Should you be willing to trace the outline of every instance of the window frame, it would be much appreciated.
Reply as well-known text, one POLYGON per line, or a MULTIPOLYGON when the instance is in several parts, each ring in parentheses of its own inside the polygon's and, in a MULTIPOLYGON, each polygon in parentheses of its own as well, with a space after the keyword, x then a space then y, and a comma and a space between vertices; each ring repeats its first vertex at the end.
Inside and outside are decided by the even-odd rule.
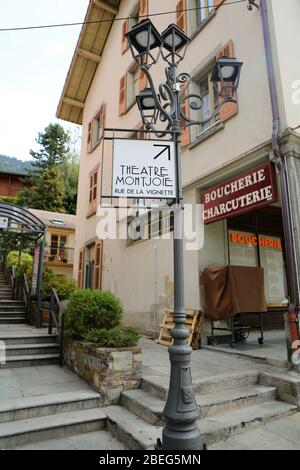
MULTIPOLYGON (((218 97, 214 89, 213 85, 211 81, 212 72, 215 64, 215 59, 213 59, 197 76, 193 77, 191 83, 192 93, 195 94, 201 95, 201 83, 207 78, 209 101, 209 114, 211 114, 215 111, 218 104, 218 97)), ((191 141, 192 145, 195 142, 210 129, 220 124, 220 115, 218 114, 211 119, 207 124, 191 126, 191 141)), ((190 110, 191 115, 191 119, 198 120, 203 119, 202 109, 200 110, 190 110)))

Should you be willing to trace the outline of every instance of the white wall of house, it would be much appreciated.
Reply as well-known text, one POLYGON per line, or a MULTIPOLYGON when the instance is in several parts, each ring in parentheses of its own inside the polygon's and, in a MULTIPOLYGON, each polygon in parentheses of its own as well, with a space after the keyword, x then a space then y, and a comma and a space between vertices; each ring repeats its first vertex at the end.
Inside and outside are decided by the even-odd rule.
MULTIPOLYGON (((199 191, 208 185, 210 175, 216 174, 215 181, 228 178, 259 161, 267 159, 272 128, 272 120, 260 12, 255 8, 249 13, 245 3, 221 7, 193 38, 189 46, 185 60, 180 64, 179 72, 186 71, 196 78, 216 55, 217 51, 229 41, 233 41, 235 57, 244 62, 238 93, 238 114, 229 119, 217 133, 182 153, 182 167, 185 202, 196 204, 199 200, 199 191)), ((114 291, 123 301, 126 315, 125 321, 148 331, 157 328, 164 308, 173 304, 172 241, 156 240, 141 241, 130 246, 123 240, 105 240, 103 247, 103 261, 102 288, 114 291)), ((119 84, 121 77, 134 65, 129 51, 121 55, 121 43, 122 21, 114 21, 103 54, 85 104, 84 112, 79 184, 75 263, 75 277, 77 272, 79 250, 90 241, 96 239, 96 227, 99 219, 96 215, 87 218, 89 203, 88 199, 89 175, 102 161, 102 143, 91 153, 87 154, 86 148, 88 124, 98 112, 102 103, 106 103, 106 127, 123 128, 136 128, 140 122, 140 116, 136 105, 132 106, 124 116, 119 117, 119 84)), ((299 60, 291 61, 292 56, 299 58, 299 1, 289 0, 289 9, 282 0, 272 0, 269 5, 276 65, 276 78, 280 86, 280 104, 285 126, 300 124, 299 107, 291 106, 291 84, 293 79, 299 79, 299 60)), ((205 240, 203 249, 185 252, 185 291, 187 308, 198 308, 201 303, 199 292, 199 274, 205 266, 224 265, 227 261, 226 234, 226 220, 205 227, 205 240)), ((149 13, 176 10, 177 0, 156 1, 149 0, 149 13)), ((177 19, 174 15, 152 17, 159 32, 177 19)), ((138 2, 134 0, 121 1, 118 17, 129 16, 138 2)), ((164 79, 162 62, 150 70, 157 83, 164 79)))

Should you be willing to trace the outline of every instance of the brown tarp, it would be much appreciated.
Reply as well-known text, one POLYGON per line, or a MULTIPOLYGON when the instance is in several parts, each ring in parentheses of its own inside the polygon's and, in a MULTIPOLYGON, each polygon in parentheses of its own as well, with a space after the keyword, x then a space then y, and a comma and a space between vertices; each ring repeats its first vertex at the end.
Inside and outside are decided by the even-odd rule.
POLYGON ((224 320, 232 317, 239 313, 255 313, 267 311, 264 289, 264 273, 263 268, 257 267, 235 266, 223 266, 221 267, 205 268, 200 277, 200 286, 204 297, 203 308, 205 318, 213 321, 224 320))

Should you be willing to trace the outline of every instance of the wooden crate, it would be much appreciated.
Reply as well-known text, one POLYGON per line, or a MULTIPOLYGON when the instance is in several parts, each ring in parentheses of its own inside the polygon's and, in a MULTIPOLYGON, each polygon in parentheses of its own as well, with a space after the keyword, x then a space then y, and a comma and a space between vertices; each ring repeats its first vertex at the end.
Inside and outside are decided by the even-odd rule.
MULTIPOLYGON (((185 325, 190 333, 187 341, 194 349, 198 349, 200 345, 201 333, 202 328, 203 324, 203 317, 202 313, 198 310, 189 309, 185 309, 186 318, 185 325)), ((173 339, 171 336, 171 332, 174 327, 173 314, 173 308, 169 308, 165 310, 165 314, 163 322, 160 326, 161 327, 159 337, 156 341, 159 344, 165 345, 169 346, 169 345, 173 344, 173 339)))

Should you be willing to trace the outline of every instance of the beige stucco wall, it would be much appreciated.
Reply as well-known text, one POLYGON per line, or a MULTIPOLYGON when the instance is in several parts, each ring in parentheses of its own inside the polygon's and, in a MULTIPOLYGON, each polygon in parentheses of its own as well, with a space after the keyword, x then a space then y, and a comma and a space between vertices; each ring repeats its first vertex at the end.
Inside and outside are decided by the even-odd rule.
POLYGON ((288 128, 294 128, 300 125, 300 50, 299 46, 300 34, 300 4, 298 0, 291 0, 287 3, 280 0, 268 0, 268 4, 270 13, 270 23, 273 42, 272 40, 274 63, 276 68, 277 84, 277 89, 279 101, 281 122, 281 130, 288 128))
MULTIPOLYGON (((244 62, 238 94, 239 114, 225 123, 224 129, 190 150, 183 151, 182 166, 185 202, 196 203, 199 199, 199 191, 206 185, 216 183, 218 179, 227 178, 268 157, 272 126, 272 120, 262 34, 260 12, 255 8, 250 13, 244 3, 222 7, 190 44, 186 57, 178 69, 195 74, 232 38, 236 57, 244 62), (209 179, 218 170, 218 176, 209 179)), ((151 240, 138 243, 128 247, 124 240, 116 241, 105 240, 103 250, 103 264, 102 287, 116 293, 123 302, 127 321, 149 331, 158 326, 164 306, 173 304, 172 241, 151 240)), ((112 26, 105 49, 87 98, 84 110, 79 186, 74 278, 77 272, 79 249, 89 241, 96 240, 96 224, 99 219, 95 216, 87 218, 89 174, 101 161, 102 144, 90 154, 86 154, 87 129, 88 123, 97 113, 103 101, 106 103, 106 127, 125 128, 134 128, 140 123, 140 116, 135 105, 122 118, 118 116, 120 79, 133 63, 129 50, 121 56, 121 35, 122 21, 115 21, 112 26)), ((205 242, 202 250, 185 253, 185 291, 187 308, 197 308, 201 304, 199 292, 199 272, 206 266, 227 263, 226 234, 226 221, 205 227, 205 242)), ((167 0, 160 2, 149 0, 150 13, 176 10, 177 0, 167 0)), ((176 19, 174 14, 152 18, 160 32, 176 19)), ((118 17, 127 17, 137 2, 133 0, 121 1, 118 17)), ((284 26, 280 16, 282 0, 274 0, 277 9, 274 21, 279 23, 282 30, 275 39, 281 44, 284 26)), ((161 63, 150 70, 156 82, 163 80, 163 69, 161 63)), ((284 64, 283 49, 292 45, 285 39, 278 54, 280 66, 284 64)), ((294 122, 295 118, 292 109, 286 112, 286 122, 294 122)), ((288 95, 283 94, 282 107, 286 106, 288 95)), ((285 74, 281 76, 283 86, 289 80, 285 74)), ((291 0, 295 14, 297 9, 296 0, 291 0)), ((295 41, 295 49, 300 41, 295 41)))

